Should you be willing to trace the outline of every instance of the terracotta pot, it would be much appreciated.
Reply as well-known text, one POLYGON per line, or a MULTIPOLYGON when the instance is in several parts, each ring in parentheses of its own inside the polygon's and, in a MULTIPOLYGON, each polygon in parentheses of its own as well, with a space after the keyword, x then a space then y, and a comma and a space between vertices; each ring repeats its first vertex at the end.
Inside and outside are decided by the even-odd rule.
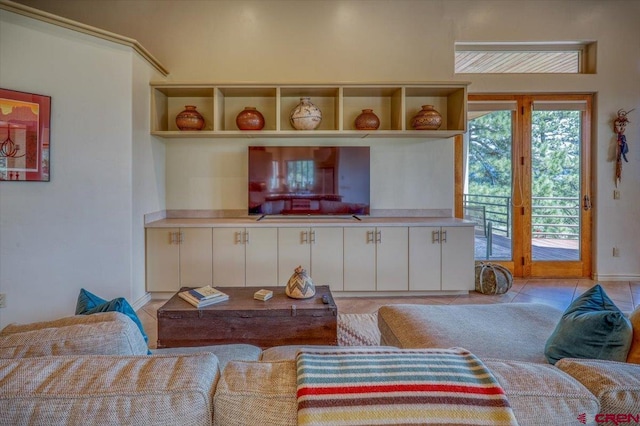
POLYGON ((380 125, 380 121, 376 114, 374 113, 372 109, 363 109, 361 114, 356 117, 355 122, 355 126, 357 130, 377 130, 380 125))
POLYGON ((320 109, 311 102, 309 97, 302 97, 299 104, 290 112, 290 122, 293 127, 298 130, 314 130, 319 126, 322 120, 322 113, 320 109))
POLYGON ((439 112, 434 109, 433 105, 423 105, 421 110, 412 118, 411 125, 415 130, 438 130, 442 123, 442 118, 439 112))
POLYGON ((238 114, 236 118, 236 124, 239 130, 260 130, 264 128, 265 122, 263 115, 254 107, 245 107, 245 109, 238 114))
POLYGON ((180 112, 176 117, 176 123, 177 127, 181 130, 202 130, 205 124, 205 120, 200 113, 196 111, 196 106, 190 105, 186 105, 184 111, 180 112))

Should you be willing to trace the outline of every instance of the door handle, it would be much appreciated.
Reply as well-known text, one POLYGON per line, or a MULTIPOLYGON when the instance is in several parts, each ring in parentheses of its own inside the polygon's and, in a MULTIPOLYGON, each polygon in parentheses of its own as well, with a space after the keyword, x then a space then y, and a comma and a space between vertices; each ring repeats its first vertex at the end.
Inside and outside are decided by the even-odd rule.
POLYGON ((583 200, 583 209, 586 211, 591 209, 592 207, 591 201, 589 196, 588 195, 584 195, 583 200))

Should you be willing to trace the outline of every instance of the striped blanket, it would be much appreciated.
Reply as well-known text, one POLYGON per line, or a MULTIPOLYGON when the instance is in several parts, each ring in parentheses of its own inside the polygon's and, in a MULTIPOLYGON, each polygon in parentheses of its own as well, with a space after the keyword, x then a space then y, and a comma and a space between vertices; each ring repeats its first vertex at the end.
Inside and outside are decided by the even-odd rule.
POLYGON ((462 425, 513 425, 517 423, 502 388, 490 372, 479 359, 464 349, 443 349, 405 350, 362 348, 336 350, 306 348, 297 353, 297 385, 298 425, 406 425, 413 424, 462 425))

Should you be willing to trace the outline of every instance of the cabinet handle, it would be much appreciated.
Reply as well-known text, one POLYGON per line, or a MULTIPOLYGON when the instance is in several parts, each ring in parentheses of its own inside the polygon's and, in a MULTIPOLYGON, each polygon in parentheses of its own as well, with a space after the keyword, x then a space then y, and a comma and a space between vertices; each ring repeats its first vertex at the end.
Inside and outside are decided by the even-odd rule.
POLYGON ((376 243, 380 243, 382 242, 381 237, 381 231, 376 231, 376 243))
POLYGON ((447 241, 447 232, 448 231, 445 230, 441 231, 441 241, 442 243, 446 243, 447 241))
POLYGON ((374 241, 374 235, 373 237, 374 231, 367 231, 367 237, 366 242, 367 244, 375 242, 374 241))
POLYGON ((242 244, 242 232, 234 232, 234 244, 242 244))
POLYGON ((245 232, 244 233, 244 242, 245 244, 249 244, 250 240, 249 239, 249 232, 247 231, 245 232))
POLYGON ((181 230, 178 234, 179 234, 178 244, 182 244, 184 241, 184 234, 181 230))
POLYGON ((176 234, 175 232, 171 232, 169 233, 170 239, 170 244, 175 244, 176 242, 176 234))
POLYGON ((315 236, 315 232, 313 229, 310 233, 310 244, 315 244, 316 242, 315 236))
POLYGON ((439 230, 436 230, 432 231, 432 242, 433 244, 441 242, 440 241, 440 234, 439 230))
POLYGON ((307 231, 301 231, 300 235, 301 239, 301 244, 308 244, 308 236, 307 231))

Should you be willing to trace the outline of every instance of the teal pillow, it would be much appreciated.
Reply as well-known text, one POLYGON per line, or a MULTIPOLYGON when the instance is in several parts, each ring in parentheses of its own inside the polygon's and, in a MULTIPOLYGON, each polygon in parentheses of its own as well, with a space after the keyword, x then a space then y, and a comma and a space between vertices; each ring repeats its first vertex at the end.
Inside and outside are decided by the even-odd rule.
POLYGON ((625 362, 631 345, 633 335, 631 323, 627 318, 606 294, 600 285, 595 285, 572 302, 563 315, 559 323, 545 344, 545 355, 550 364, 554 364, 562 358, 600 359, 625 362))
MULTIPOLYGON (((97 296, 82 288, 77 300, 75 315, 87 315, 104 312, 111 312, 113 311, 123 313, 133 320, 139 329, 146 343, 148 343, 148 337, 145 332, 141 322, 135 311, 127 301, 123 298, 118 298, 108 301, 97 296)), ((151 354, 151 350, 147 353, 151 354)))

